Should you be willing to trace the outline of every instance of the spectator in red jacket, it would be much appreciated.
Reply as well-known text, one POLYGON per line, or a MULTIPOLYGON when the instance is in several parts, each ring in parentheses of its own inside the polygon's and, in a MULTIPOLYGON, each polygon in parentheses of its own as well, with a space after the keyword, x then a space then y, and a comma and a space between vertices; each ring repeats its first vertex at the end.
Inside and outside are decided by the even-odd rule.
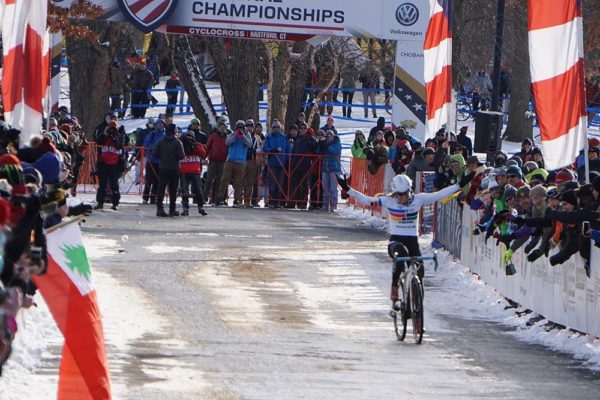
POLYGON ((204 203, 204 196, 201 181, 202 158, 205 158, 207 153, 204 145, 196 141, 193 131, 189 131, 186 135, 182 136, 181 140, 184 148, 184 159, 180 161, 180 188, 182 199, 182 216, 189 216, 189 188, 191 187, 195 202, 198 206, 198 212, 202 215, 208 215, 203 207, 204 203))
POLYGON ((206 147, 207 151, 207 157, 209 162, 204 189, 204 203, 208 202, 209 196, 213 205, 216 205, 218 200, 217 198, 220 184, 222 178, 224 167, 228 152, 228 148, 225 142, 227 137, 228 131, 227 125, 224 118, 219 118, 217 122, 218 126, 216 131, 209 136, 208 142, 206 147))

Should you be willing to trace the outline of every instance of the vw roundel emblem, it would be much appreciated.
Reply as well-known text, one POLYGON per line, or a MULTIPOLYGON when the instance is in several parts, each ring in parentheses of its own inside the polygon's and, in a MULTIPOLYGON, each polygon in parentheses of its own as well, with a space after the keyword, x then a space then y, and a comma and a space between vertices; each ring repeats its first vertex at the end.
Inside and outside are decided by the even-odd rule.
POLYGON ((117 0, 120 8, 125 17, 139 29, 146 33, 152 31, 162 24, 167 19, 177 6, 178 0, 117 0))
POLYGON ((396 13, 396 18, 399 23, 404 26, 412 26, 418 21, 419 17, 419 12, 418 8, 414 5, 410 3, 403 3, 397 8, 396 13))

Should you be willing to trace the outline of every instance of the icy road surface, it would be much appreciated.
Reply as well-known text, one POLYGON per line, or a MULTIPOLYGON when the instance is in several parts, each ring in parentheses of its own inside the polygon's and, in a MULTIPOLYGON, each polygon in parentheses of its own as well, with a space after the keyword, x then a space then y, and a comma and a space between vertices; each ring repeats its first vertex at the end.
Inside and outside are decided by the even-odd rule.
MULTIPOLYGON (((82 226, 91 259, 103 315, 115 399, 336 399, 523 399, 600 399, 600 376, 569 356, 517 340, 506 326, 461 315, 452 299, 466 290, 430 271, 426 279, 425 318, 427 331, 422 346, 415 345, 410 334, 405 342, 396 341, 391 320, 387 315, 390 274, 386 234, 330 213, 257 209, 251 210, 208 208, 209 215, 158 219, 152 206, 122 205, 119 211, 95 212, 82 226)), ((27 381, 47 389, 30 398, 52 399, 61 347, 53 345, 44 352, 42 369, 27 381)))

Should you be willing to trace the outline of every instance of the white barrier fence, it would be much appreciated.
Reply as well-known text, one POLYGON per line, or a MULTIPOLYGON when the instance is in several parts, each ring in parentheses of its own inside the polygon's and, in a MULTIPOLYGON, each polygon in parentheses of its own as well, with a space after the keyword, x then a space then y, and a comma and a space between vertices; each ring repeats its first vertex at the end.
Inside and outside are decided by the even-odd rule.
POLYGON ((542 257, 533 263, 529 263, 525 254, 521 248, 513 254, 513 261, 517 274, 510 276, 506 275, 502 255, 505 248, 502 244, 496 247, 496 240, 491 237, 485 245, 483 235, 473 236, 472 231, 476 228, 477 212, 464 208, 462 216, 462 225, 461 262, 506 297, 554 322, 600 338, 600 249, 592 244, 591 264, 591 278, 587 277, 584 268, 584 261, 578 253, 562 265, 551 266, 547 257, 542 257))

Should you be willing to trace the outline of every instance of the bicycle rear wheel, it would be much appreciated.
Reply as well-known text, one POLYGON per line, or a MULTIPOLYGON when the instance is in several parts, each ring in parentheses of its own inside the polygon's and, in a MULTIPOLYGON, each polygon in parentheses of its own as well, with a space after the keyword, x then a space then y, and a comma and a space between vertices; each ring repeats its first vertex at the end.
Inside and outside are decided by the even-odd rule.
POLYGON ((410 301, 412 320, 413 329, 413 333, 415 340, 416 344, 421 344, 423 336, 424 330, 424 320, 423 297, 423 291, 421 283, 417 277, 415 277, 411 280, 410 295, 410 301))
POLYGON ((395 313, 393 318, 395 331, 398 341, 403 341, 406 335, 407 329, 407 318, 405 297, 404 288, 404 281, 401 279, 399 282, 399 299, 401 299, 401 306, 399 311, 395 313))

